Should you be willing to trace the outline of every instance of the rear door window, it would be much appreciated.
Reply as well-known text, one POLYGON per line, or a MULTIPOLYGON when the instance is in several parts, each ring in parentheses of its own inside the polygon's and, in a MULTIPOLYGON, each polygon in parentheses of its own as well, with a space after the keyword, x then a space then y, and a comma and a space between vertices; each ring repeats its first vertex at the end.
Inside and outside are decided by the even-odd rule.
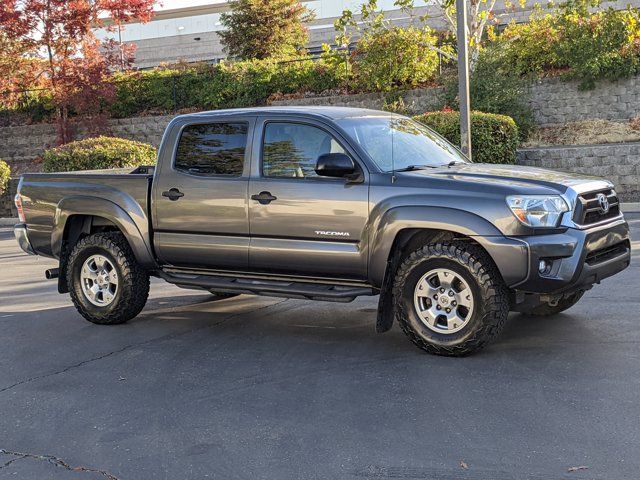
POLYGON ((248 127, 247 123, 238 122, 236 123, 221 123, 197 124, 186 126, 183 130, 178 144, 174 166, 176 170, 198 176, 217 176, 221 175, 239 177, 243 173, 248 127))

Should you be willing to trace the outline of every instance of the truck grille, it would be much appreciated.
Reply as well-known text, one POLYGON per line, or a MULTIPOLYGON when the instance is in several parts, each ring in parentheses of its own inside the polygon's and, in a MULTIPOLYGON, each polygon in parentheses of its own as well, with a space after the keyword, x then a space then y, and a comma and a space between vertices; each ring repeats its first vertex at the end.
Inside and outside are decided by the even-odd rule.
POLYGON ((613 189, 607 189, 583 194, 578 197, 573 217, 573 221, 579 225, 588 225, 600 222, 609 219, 617 217, 620 213, 619 200, 616 193, 613 189), (606 197, 606 203, 600 200, 606 197), (603 202, 605 207, 608 203, 608 209, 603 207, 603 202))

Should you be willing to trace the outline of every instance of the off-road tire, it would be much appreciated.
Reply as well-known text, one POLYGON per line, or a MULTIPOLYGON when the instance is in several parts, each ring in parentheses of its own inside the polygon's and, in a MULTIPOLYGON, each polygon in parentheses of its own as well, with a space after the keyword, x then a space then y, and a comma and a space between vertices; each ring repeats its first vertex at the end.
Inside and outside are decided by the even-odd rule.
POLYGON ((546 303, 533 307, 526 311, 522 311, 521 313, 527 316, 551 316, 562 312, 572 307, 581 299, 585 292, 584 290, 581 290, 565 296, 561 299, 558 302, 555 306, 546 303))
POLYGON ((145 305, 148 297, 150 284, 148 273, 138 264, 132 251, 125 237, 120 232, 106 232, 89 235, 79 240, 70 253, 67 264, 67 282, 72 301, 80 314, 87 320, 95 324, 112 325, 124 323, 138 315, 145 305), (95 254, 99 254, 108 258, 117 271, 119 283, 115 297, 109 305, 100 307, 92 304, 84 295, 80 279, 80 272, 86 259, 95 254))
POLYGON ((463 356, 476 352, 498 336, 505 324, 509 311, 508 291, 492 259, 478 246, 462 242, 442 242, 424 246, 410 254, 401 264, 396 271, 393 290, 395 314, 395 319, 403 331, 416 346, 432 354, 448 356, 463 356), (468 322, 459 332, 446 334, 433 331, 424 324, 417 313, 414 304, 414 288, 423 274, 434 268, 447 268, 462 276, 472 290, 474 301, 474 309, 468 322))
POLYGON ((232 293, 222 292, 210 291, 210 292, 212 296, 208 301, 217 301, 231 298, 236 297, 240 295, 239 293, 232 293))

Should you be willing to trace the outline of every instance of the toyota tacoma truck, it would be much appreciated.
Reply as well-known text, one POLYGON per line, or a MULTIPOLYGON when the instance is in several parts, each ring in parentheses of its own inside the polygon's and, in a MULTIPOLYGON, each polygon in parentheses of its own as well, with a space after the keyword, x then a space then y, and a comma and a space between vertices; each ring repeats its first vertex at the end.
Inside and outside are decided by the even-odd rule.
POLYGON ((602 179, 521 166, 471 163, 460 151, 430 129, 404 116, 373 110, 330 107, 266 108, 215 111, 178 116, 169 123, 159 149, 157 165, 125 171, 26 174, 21 178, 16 201, 21 223, 15 226, 15 235, 24 252, 58 259, 59 267, 46 271, 47 278, 57 278, 59 293, 68 293, 82 317, 97 324, 120 324, 136 316, 144 308, 153 275, 181 287, 209 291, 219 298, 248 294, 347 302, 364 295, 379 295, 376 329, 381 333, 390 329, 395 320, 415 345, 434 354, 461 356, 478 350, 499 334, 511 310, 534 315, 552 315, 570 308, 594 285, 626 268, 630 262, 629 230, 612 184, 602 179))

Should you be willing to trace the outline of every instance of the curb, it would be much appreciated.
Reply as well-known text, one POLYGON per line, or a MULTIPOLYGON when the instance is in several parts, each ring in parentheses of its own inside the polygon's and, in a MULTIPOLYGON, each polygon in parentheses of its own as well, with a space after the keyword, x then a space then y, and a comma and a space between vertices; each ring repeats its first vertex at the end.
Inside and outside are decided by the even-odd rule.
POLYGON ((623 213, 640 213, 640 202, 635 202, 627 203, 623 202, 619 205, 623 213))
POLYGON ((12 227, 19 222, 18 218, 0 218, 0 227, 5 226, 10 226, 12 227))

